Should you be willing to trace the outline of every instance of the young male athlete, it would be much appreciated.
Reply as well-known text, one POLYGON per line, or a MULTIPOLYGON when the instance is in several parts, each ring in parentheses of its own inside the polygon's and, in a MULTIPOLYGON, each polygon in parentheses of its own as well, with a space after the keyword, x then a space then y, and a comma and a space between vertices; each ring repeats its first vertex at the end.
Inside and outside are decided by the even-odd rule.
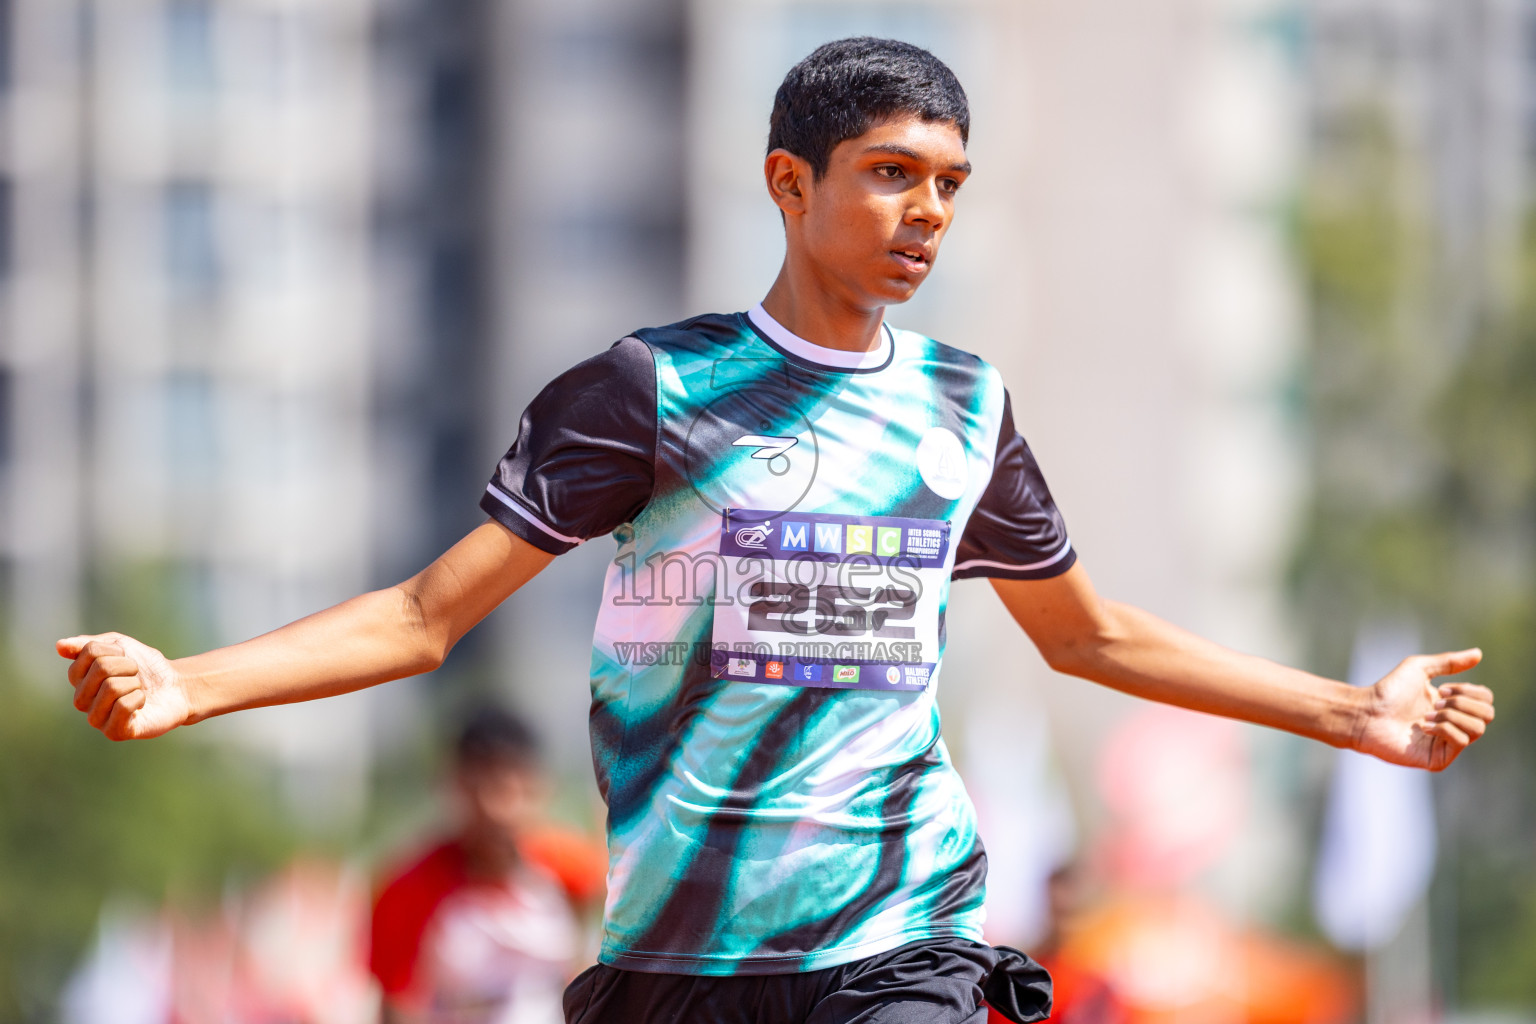
POLYGON ((1434 681, 1477 664, 1478 650, 1409 658, 1370 689, 1359 689, 1225 649, 1095 593, 1013 415, 999 374, 979 358, 884 323, 884 308, 910 298, 932 269, 969 167, 967 98, 950 70, 923 49, 864 37, 823 45, 789 72, 775 99, 764 171, 769 194, 783 215, 787 250, 780 275, 758 308, 638 331, 556 379, 532 403, 480 503, 490 518, 413 579, 326 610, 240 645, 174 661, 119 633, 60 640, 78 708, 110 738, 146 737, 236 709, 318 698, 434 669, 465 632, 560 553, 602 534, 615 538, 591 659, 591 739, 599 786, 609 808, 609 884, 601 959, 566 990, 568 1021, 982 1022, 981 993, 1013 1020, 1042 1017, 1049 988, 1025 958, 981 943, 985 859, 970 803, 940 737, 937 701, 949 580, 985 576, 1052 668, 1151 699, 1271 726, 1408 765, 1441 770, 1493 719, 1492 693, 1478 685, 1434 681))

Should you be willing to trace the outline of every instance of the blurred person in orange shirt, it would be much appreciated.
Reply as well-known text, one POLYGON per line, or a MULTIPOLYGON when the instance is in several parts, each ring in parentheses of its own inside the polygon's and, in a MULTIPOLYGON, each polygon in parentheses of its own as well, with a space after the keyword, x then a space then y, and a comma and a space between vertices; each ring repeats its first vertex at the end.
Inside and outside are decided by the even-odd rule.
POLYGON ((385 1023, 538 1024, 562 1021, 561 994, 581 958, 587 957, 580 921, 583 912, 601 901, 608 858, 600 844, 547 823, 544 807, 547 789, 535 736, 526 724, 498 707, 482 707, 466 718, 453 752, 452 782, 458 817, 455 833, 391 876, 373 907, 369 966, 383 989, 382 1016, 385 1023))

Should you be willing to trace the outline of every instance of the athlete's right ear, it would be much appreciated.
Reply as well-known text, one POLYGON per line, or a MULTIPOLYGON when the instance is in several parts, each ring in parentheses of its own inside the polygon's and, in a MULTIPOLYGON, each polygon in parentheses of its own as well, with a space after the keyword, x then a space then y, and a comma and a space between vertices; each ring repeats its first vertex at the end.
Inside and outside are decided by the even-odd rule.
POLYGON ((803 214, 806 209, 805 184, 809 182, 812 174, 809 164, 801 158, 782 148, 771 150, 765 159, 764 171, 766 183, 771 197, 784 215, 803 214))

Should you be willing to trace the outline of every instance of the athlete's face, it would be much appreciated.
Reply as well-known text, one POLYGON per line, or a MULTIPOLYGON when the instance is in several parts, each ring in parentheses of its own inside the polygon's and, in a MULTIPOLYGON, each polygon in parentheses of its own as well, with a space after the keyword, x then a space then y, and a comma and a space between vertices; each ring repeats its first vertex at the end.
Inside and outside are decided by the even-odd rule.
POLYGON ((799 260, 826 287, 857 308, 872 308, 908 300, 930 272, 953 216, 956 193, 971 171, 958 129, 952 122, 928 122, 914 115, 904 115, 875 125, 863 135, 841 142, 833 149, 826 174, 817 181, 806 162, 779 149, 770 155, 766 169, 771 193, 785 215, 790 258, 799 260))

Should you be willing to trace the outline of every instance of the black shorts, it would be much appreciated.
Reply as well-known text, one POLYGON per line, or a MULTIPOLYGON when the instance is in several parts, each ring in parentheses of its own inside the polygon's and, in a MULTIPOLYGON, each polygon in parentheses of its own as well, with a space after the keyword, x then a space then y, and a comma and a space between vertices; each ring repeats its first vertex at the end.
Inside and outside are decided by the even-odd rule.
POLYGON ((784 974, 721 977, 637 972, 598 964, 579 975, 564 992, 566 1024, 986 1024, 988 1003, 1010 1019, 1025 1024, 1045 1019, 1050 1007, 1050 980, 1044 969, 1019 951, 956 939, 941 939, 912 944, 869 958, 821 970, 784 974))

